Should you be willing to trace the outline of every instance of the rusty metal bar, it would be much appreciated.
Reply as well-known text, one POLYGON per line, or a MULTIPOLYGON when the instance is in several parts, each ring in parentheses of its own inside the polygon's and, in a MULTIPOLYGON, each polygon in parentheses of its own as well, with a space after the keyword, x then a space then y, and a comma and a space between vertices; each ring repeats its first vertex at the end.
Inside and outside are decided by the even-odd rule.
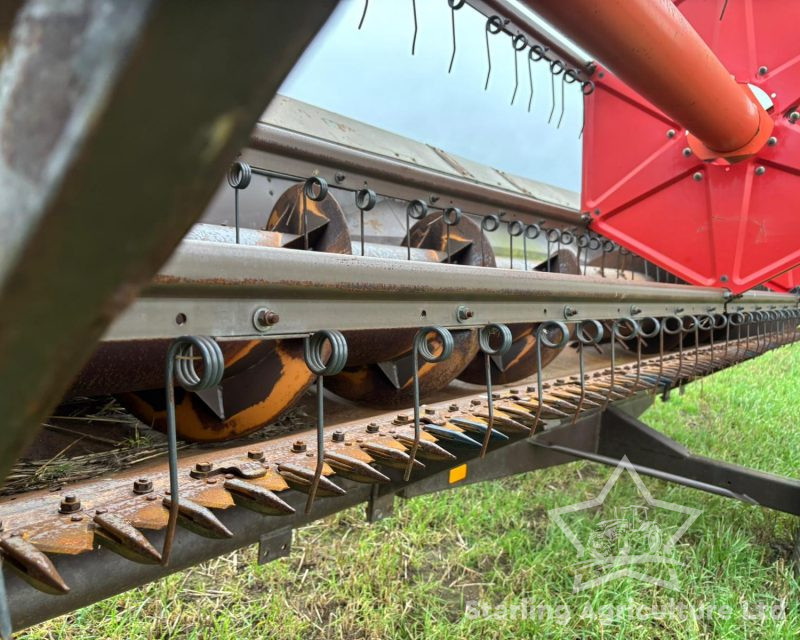
POLYGON ((677 121, 713 151, 732 152, 744 148, 758 135, 764 110, 745 88, 739 85, 671 0, 573 0, 569 2, 554 2, 546 0, 526 0, 526 4, 559 30, 593 55, 635 90, 677 121))
POLYGON ((515 192, 451 173, 447 173, 369 151, 339 144, 297 131, 293 131, 265 122, 258 122, 248 148, 242 153, 242 159, 262 170, 274 170, 279 167, 284 171, 293 164, 297 165, 293 172, 304 179, 310 175, 321 175, 331 184, 337 184, 336 175, 345 172, 349 178, 347 184, 363 185, 367 183, 381 195, 411 200, 418 198, 420 194, 434 194, 435 201, 446 196, 446 201, 473 213, 494 213, 507 210, 511 219, 520 214, 532 216, 532 221, 538 222, 543 218, 579 227, 586 225, 577 209, 538 198, 533 193, 515 192))
POLYGON ((292 4, 276 0, 221 3, 208 0, 193 3, 146 0, 131 2, 29 0, 18 17, 0 74, 0 184, 4 185, 0 208, 0 360, 0 413, 4 421, 0 478, 4 476, 37 429, 43 416, 56 403, 113 317, 132 300, 140 284, 152 276, 203 209, 237 150, 245 143, 255 121, 307 44, 337 4, 330 1, 307 2, 300 14, 292 4))
MULTIPOLYGON (((433 323, 447 327, 479 327, 489 322, 535 322, 568 317, 571 322, 591 317, 608 319, 635 314, 658 317, 675 313, 699 314, 724 311, 729 297, 725 289, 603 279, 552 273, 515 271, 321 253, 286 249, 185 240, 144 293, 104 336, 106 340, 150 339, 176 337, 188 331, 219 337, 301 335, 327 328, 345 330, 428 326, 433 323), (266 305, 280 316, 280 322, 261 332, 254 330, 253 313, 266 305), (458 317, 458 308, 467 305, 474 315, 467 319, 458 317)), ((734 300, 735 310, 796 307, 797 296, 755 292, 734 300)))

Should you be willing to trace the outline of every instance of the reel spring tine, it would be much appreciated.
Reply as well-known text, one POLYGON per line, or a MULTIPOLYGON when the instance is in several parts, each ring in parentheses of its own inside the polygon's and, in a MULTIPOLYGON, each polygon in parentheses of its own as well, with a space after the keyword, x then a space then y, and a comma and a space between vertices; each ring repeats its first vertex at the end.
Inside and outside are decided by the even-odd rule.
POLYGON ((451 10, 451 22, 452 44, 452 52, 450 62, 448 69, 448 74, 450 74, 452 70, 456 54, 456 37, 455 16, 455 12, 461 8, 465 3, 466 0, 448 0, 448 4, 451 10))
POLYGON ((417 13, 416 0, 412 0, 412 9, 414 26, 412 42, 411 55, 414 56, 418 32, 418 24, 417 13))
POLYGON ((406 234, 407 260, 411 260, 410 227, 410 219, 421 220, 428 214, 428 207, 426 203, 418 198, 408 203, 406 210, 406 234))
POLYGON ((529 80, 530 92, 528 104, 527 108, 527 112, 530 113, 533 104, 534 96, 534 86, 533 73, 531 64, 532 60, 532 55, 534 51, 532 47, 528 52, 527 61, 529 80))
POLYGON ((490 47, 489 40, 489 34, 495 35, 501 31, 503 27, 503 21, 498 15, 494 15, 487 19, 485 27, 485 38, 487 57, 487 74, 484 89, 484 91, 488 90, 489 82, 492 68, 490 47))
MULTIPOLYGON (((500 218, 498 215, 490 214, 491 215, 484 216, 481 221, 481 227, 484 232, 488 232, 490 233, 496 231, 500 225, 500 218)), ((481 266, 485 268, 484 237, 484 233, 481 233, 480 239, 481 253, 481 266)))
POLYGON ((541 233, 541 229, 539 225, 534 223, 535 224, 528 224, 525 228, 523 239, 524 266, 526 271, 528 270, 527 240, 534 240, 539 237, 541 233))
POLYGON ((361 30, 366 16, 369 4, 369 0, 365 0, 363 11, 358 25, 358 30, 361 30))
POLYGON ((355 197, 355 203, 360 212, 360 228, 361 250, 361 256, 365 256, 365 237, 364 216, 364 212, 373 209, 377 202, 377 196, 375 192, 367 187, 356 192, 355 197))
POLYGON ((434 363, 443 361, 451 356, 454 348, 454 340, 450 331, 444 327, 436 326, 429 326, 421 329, 416 333, 413 343, 412 353, 414 417, 414 441, 409 454, 409 459, 404 474, 404 481, 408 481, 415 462, 421 436, 420 419, 419 362, 420 356, 425 362, 434 363), (430 334, 434 334, 441 340, 442 346, 441 352, 437 355, 432 349, 428 339, 430 334))
POLYGON ((514 269, 514 260, 513 239, 523 234, 524 230, 523 224, 518 220, 512 220, 507 222, 507 230, 509 237, 509 247, 510 265, 510 269, 514 269))
POLYGON ((575 424, 584 404, 586 396, 586 390, 584 352, 584 346, 593 345, 597 345, 602 341, 604 334, 603 324, 598 321, 593 319, 587 319, 575 323, 575 333, 577 340, 579 363, 580 386, 581 390, 579 401, 572 419, 572 424, 575 424), (590 326, 593 332, 590 334, 585 330, 590 326))
POLYGON ((512 94, 511 105, 513 107, 518 90, 519 85, 518 64, 518 53, 527 47, 527 38, 522 34, 517 34, 511 39, 514 61, 514 71, 515 81, 513 93, 512 94))
POLYGON ((252 171, 251 167, 248 163, 241 161, 236 161, 231 165, 227 177, 228 185, 233 188, 234 192, 235 233, 235 240, 236 244, 240 244, 240 224, 239 201, 239 191, 248 187, 251 181, 252 175, 252 171))
POLYGON ((604 402, 604 409, 608 406, 610 399, 615 387, 616 357, 616 346, 617 340, 626 340, 636 336, 639 329, 639 324, 631 317, 616 318, 612 323, 610 346, 610 386, 604 402), (625 334, 622 328, 627 324, 630 328, 630 332, 625 334))
MULTIPOLYGON (((636 333, 637 353, 636 376, 634 388, 631 392, 632 394, 641 387, 642 345, 645 339, 650 339, 661 334, 661 324, 657 318, 651 316, 642 319, 642 321, 638 323, 638 327, 636 333), (646 322, 651 324, 653 328, 649 331, 644 330, 644 326, 646 322)), ((655 383, 657 387, 658 382, 655 383)))
POLYGON ((302 218, 303 222, 304 250, 309 250, 308 222, 308 213, 307 200, 318 201, 322 201, 327 196, 328 190, 327 181, 323 178, 314 176, 307 179, 304 184, 303 191, 303 214, 302 218))
POLYGON ((451 264, 452 260, 450 238, 450 227, 459 224, 462 218, 462 210, 456 207, 451 207, 444 210, 442 214, 442 219, 446 227, 446 239, 447 259, 447 263, 451 264))
POLYGON ((305 513, 309 513, 315 499, 324 466, 325 453, 324 448, 324 376, 339 374, 346 364, 348 355, 348 348, 346 340, 341 332, 333 330, 321 330, 304 339, 304 357, 306 365, 317 377, 316 383, 317 399, 317 423, 316 427, 317 445, 316 465, 313 479, 309 490, 305 509, 305 513), (325 342, 330 344, 330 355, 326 363, 324 359, 325 342))
POLYGON ((541 418, 543 402, 542 357, 542 345, 551 348, 560 348, 565 347, 569 339, 569 331, 567 327, 563 322, 557 321, 549 321, 540 324, 537 328, 536 333, 537 382, 537 409, 534 422, 534 431, 541 418), (558 341, 553 341, 549 335, 552 330, 557 330, 561 333, 558 341))
POLYGON ((165 368, 166 402, 166 417, 168 444, 169 478, 170 493, 169 506, 169 517, 161 557, 161 564, 166 566, 170 556, 175 534, 179 512, 179 492, 174 382, 191 392, 212 388, 220 384, 225 368, 224 356, 217 342, 208 336, 182 336, 173 341, 167 352, 165 368), (195 359, 201 360, 203 366, 202 375, 198 374, 195 367, 195 359))
POLYGON ((508 351, 512 343, 512 335, 509 328, 505 324, 491 323, 479 330, 479 345, 484 354, 485 366, 485 383, 487 391, 488 425, 481 448, 480 457, 484 457, 490 440, 494 422, 494 412, 491 367, 491 356, 496 355, 502 356, 508 351), (491 337, 496 334, 500 336, 500 343, 494 348, 491 344, 491 337))

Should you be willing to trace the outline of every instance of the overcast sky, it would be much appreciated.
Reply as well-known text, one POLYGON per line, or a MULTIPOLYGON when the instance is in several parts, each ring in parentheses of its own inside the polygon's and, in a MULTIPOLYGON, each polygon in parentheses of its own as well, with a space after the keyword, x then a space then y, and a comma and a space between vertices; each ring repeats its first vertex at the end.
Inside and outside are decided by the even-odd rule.
POLYGON ((565 86, 565 110, 560 130, 555 125, 561 112, 561 76, 556 77, 556 107, 551 126, 547 123, 552 104, 551 76, 544 62, 534 63, 534 98, 532 112, 527 111, 530 94, 527 53, 518 53, 519 87, 514 106, 510 104, 514 87, 514 61, 510 38, 503 34, 490 35, 492 69, 488 90, 484 91, 487 69, 485 18, 467 5, 455 12, 457 51, 451 75, 447 73, 452 50, 450 10, 446 0, 417 0, 418 31, 415 56, 410 55, 414 25, 411 0, 370 0, 362 30, 358 28, 365 0, 344 0, 281 88, 283 94, 441 148, 454 153, 503 170, 576 191, 580 188, 580 159, 581 97, 577 83, 565 86))

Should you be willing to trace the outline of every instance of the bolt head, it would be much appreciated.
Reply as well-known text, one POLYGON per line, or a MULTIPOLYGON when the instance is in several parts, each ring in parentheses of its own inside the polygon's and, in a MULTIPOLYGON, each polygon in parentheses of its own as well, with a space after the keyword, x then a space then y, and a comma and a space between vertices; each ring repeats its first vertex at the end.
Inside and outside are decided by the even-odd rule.
POLYGON ((778 141, 777 137, 773 136, 772 136, 770 137, 769 137, 767 142, 768 146, 773 146, 777 145, 778 141))
POLYGON ((758 70, 758 74, 764 76, 762 75, 766 75, 768 72, 768 67, 764 66, 760 66, 758 70))
POLYGON ((755 169, 755 174, 760 176, 766 173, 766 168, 763 166, 757 166, 755 169))
POLYGON ((669 139, 674 138, 676 134, 676 131, 673 129, 669 129, 666 134, 669 139))
POLYGON ((263 460, 264 458, 264 454, 262 451, 256 450, 250 450, 247 454, 249 459, 254 460, 263 460))
POLYGON ((59 511, 64 514, 73 513, 81 509, 81 504, 77 497, 73 495, 65 495, 61 501, 59 511))
POLYGON ((343 442, 345 439, 345 435, 343 431, 337 430, 332 435, 332 440, 335 442, 343 442))
POLYGON ((692 152, 690 148, 689 147, 685 147, 682 151, 682 154, 686 157, 690 157, 692 154, 692 152))
POLYGON ((196 462, 195 469, 197 472, 206 473, 211 471, 213 467, 212 463, 206 461, 197 463, 196 462))
POLYGON ((459 409, 459 408, 458 404, 453 403, 448 406, 448 410, 451 411, 458 411, 459 409))
POLYGON ((800 112, 796 111, 792 111, 789 115, 789 119, 790 119, 792 123, 797 122, 800 118, 800 112))
POLYGON ((147 478, 140 478, 135 480, 133 484, 133 492, 137 494, 144 494, 152 492, 153 488, 152 482, 147 478))
POLYGON ((369 423, 366 428, 367 433, 376 433, 380 430, 378 424, 373 422, 374 423, 369 423))
POLYGON ((698 182, 703 180, 703 173, 698 171, 693 174, 693 179, 698 182))
POLYGON ((346 178, 345 174, 341 172, 336 172, 335 176, 334 177, 336 183, 343 183, 346 178))
POLYGON ((307 447, 304 441, 298 440, 293 443, 292 447, 292 451, 297 453, 306 451, 307 447))

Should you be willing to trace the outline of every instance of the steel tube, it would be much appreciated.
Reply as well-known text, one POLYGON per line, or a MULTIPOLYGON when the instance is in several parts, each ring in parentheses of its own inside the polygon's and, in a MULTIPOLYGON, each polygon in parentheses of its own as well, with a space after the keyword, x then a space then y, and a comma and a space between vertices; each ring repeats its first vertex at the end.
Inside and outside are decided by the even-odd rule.
POLYGON ((631 87, 687 129, 711 150, 727 153, 743 148, 754 139, 759 132, 762 108, 731 75, 686 19, 670 0, 572 0, 568 2, 555 2, 547 0, 526 0, 526 4, 563 33, 593 55, 631 87))

